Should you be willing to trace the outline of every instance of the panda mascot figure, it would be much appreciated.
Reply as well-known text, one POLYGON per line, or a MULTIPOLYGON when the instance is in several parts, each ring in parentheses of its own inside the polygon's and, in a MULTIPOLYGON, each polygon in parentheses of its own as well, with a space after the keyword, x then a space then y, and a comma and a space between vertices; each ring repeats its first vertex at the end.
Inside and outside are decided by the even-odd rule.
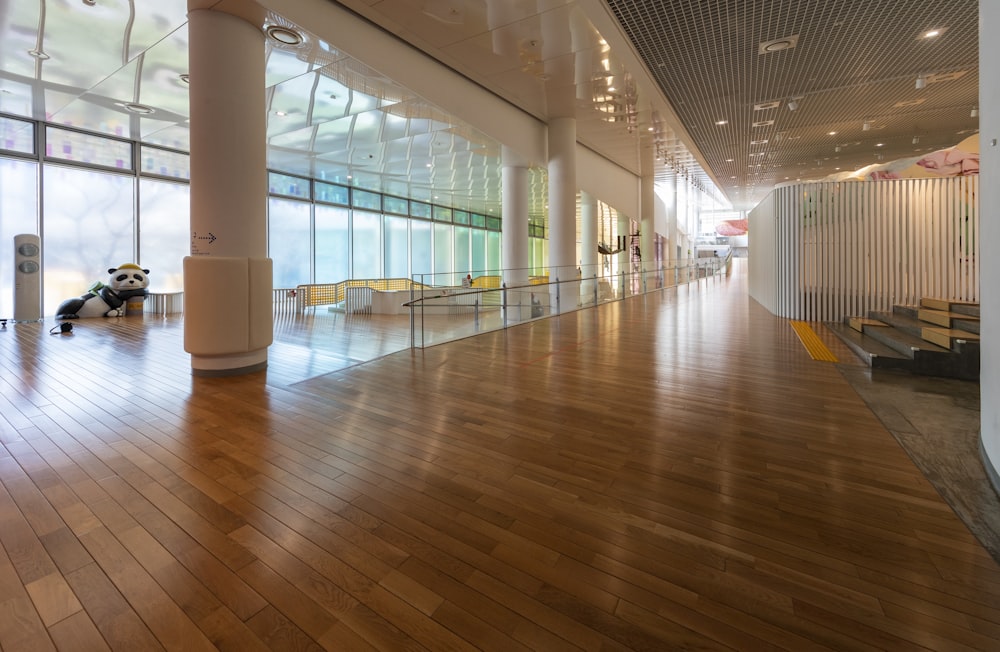
POLYGON ((93 285, 87 293, 79 297, 65 300, 58 306, 56 319, 72 319, 92 317, 119 317, 124 315, 127 301, 135 297, 146 296, 149 283, 148 276, 149 271, 131 263, 108 269, 109 279, 107 284, 98 282, 93 285))

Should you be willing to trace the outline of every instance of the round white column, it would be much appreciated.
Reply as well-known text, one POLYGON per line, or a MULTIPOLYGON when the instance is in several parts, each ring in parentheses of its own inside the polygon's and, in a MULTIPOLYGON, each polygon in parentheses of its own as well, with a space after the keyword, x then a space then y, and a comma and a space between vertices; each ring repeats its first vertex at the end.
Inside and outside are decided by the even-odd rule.
POLYGON ((656 270, 655 249, 655 202, 654 173, 655 155, 652 143, 646 143, 641 149, 640 209, 641 213, 640 226, 640 243, 641 267, 643 274, 643 285, 648 291, 657 286, 656 280, 658 275, 652 273, 656 270))
POLYGON ((503 280, 509 287, 527 284, 530 276, 528 193, 528 168, 522 159, 511 149, 502 147, 502 233, 501 237, 503 272, 503 280))
POLYGON ((600 274, 597 237, 598 225, 597 203, 595 198, 587 192, 581 191, 580 196, 581 230, 581 253, 580 264, 582 280, 580 293, 582 302, 593 301, 593 295, 595 282, 594 277, 600 274))
POLYGON ((189 68, 191 200, 191 255, 184 260, 185 348, 192 356, 192 370, 197 375, 229 375, 265 368, 273 331, 271 262, 267 257, 267 193, 264 35, 259 28, 240 18, 217 11, 198 9, 189 12, 189 68))
MULTIPOLYGON (((576 280, 576 160, 575 156, 576 142, 576 122, 574 118, 555 118, 548 124, 548 136, 549 158, 548 162, 549 216, 549 282, 573 280, 558 288, 561 305, 560 310, 569 310, 577 308, 579 295, 579 284, 576 280)), ((550 288, 552 302, 555 307, 557 286, 553 284, 550 288)))

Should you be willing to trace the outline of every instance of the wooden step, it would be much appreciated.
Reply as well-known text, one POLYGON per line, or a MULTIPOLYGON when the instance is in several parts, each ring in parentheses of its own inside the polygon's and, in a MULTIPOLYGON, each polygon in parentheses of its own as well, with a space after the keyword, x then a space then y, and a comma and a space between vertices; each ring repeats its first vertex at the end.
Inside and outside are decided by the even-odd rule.
POLYGON ((955 320, 976 321, 978 317, 949 311, 925 308, 921 308, 918 312, 918 318, 923 321, 947 328, 953 328, 955 320))
POLYGON ((864 326, 879 327, 885 327, 888 325, 880 320, 862 317, 850 317, 848 320, 848 325, 856 331, 864 333, 864 326))
POLYGON ((929 342, 948 349, 954 349, 956 344, 960 342, 979 342, 980 338, 978 334, 971 333, 963 330, 938 327, 924 327, 921 332, 921 337, 929 342))
POLYGON ((920 300, 920 307, 947 312, 961 312, 964 314, 978 314, 979 303, 975 302, 952 300, 937 298, 929 298, 925 297, 920 300))

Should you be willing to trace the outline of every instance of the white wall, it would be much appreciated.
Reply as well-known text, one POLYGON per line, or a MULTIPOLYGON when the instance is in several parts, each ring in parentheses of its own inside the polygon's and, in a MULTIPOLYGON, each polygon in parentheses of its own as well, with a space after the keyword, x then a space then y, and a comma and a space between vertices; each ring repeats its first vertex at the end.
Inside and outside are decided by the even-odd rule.
POLYGON ((979 301, 980 291, 979 176, 807 183, 776 188, 751 214, 750 233, 754 247, 750 268, 750 294, 767 307, 767 292, 774 291, 774 306, 768 308, 779 316, 810 321, 839 321, 846 317, 867 316, 870 311, 890 311, 896 305, 915 305, 926 297, 959 301, 979 301), (758 230, 773 230, 772 252, 758 251, 758 230))
POLYGON ((750 248, 748 275, 748 292, 751 297, 772 313, 777 313, 777 303, 778 253, 776 244, 775 221, 776 223, 774 191, 772 192, 748 214, 749 228, 748 232, 750 248))
POLYGON ((1000 221, 996 208, 1000 205, 1000 80, 995 63, 1000 59, 1000 39, 992 39, 993 27, 1000 31, 1000 2, 990 1, 979 2, 980 10, 979 60, 980 64, 980 97, 981 205, 987 218, 982 221, 981 238, 987 244, 982 248, 987 254, 982 261, 981 330, 986 334, 981 345, 981 440, 985 465, 992 476, 996 487, 1000 476, 1000 403, 996 399, 1000 394, 1000 279, 1000 257, 991 245, 1000 242, 1000 221))

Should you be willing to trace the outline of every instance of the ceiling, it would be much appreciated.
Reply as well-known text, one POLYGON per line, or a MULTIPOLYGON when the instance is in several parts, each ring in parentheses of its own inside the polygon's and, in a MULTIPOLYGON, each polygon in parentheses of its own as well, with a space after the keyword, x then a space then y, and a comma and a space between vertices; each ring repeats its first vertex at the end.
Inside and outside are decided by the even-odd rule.
MULTIPOLYGON (((775 184, 788 180, 811 179, 954 145, 978 129, 978 2, 965 0, 344 0, 338 3, 538 119, 574 116, 579 142, 630 172, 639 173, 642 147, 652 147, 657 155, 656 178, 663 181, 681 175, 737 208, 752 208, 775 184)), ((326 38, 323 25, 292 25, 281 13, 281 0, 219 0, 220 8, 235 7, 260 26, 283 25, 301 30, 306 42, 295 47, 267 41, 268 163, 270 168, 485 212, 500 211, 500 143, 365 63, 365 52, 344 52, 326 38)), ((0 0, 0 112, 188 150, 186 0, 0 0)), ((545 198, 543 170, 532 173, 533 212, 543 211, 545 198)))

